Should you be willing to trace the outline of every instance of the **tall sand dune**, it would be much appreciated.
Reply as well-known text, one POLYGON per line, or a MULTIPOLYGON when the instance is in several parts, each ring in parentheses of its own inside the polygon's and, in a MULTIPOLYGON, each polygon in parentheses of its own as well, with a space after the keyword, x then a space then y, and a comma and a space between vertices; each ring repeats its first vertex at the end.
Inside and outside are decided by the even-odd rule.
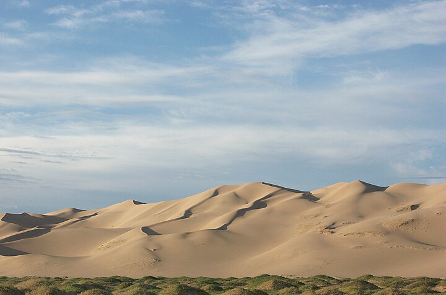
POLYGON ((258 275, 262 273, 305 276, 324 274, 332 276, 355 277, 366 274, 398 276, 419 276, 446 277, 446 185, 395 184, 389 187, 381 187, 359 181, 339 183, 309 192, 290 189, 267 183, 254 183, 218 187, 184 199, 148 204, 130 200, 98 210, 82 210, 71 208, 45 214, 0 214, 0 276, 55 276, 86 277, 120 275, 134 277, 153 276, 207 276, 218 277, 258 275))

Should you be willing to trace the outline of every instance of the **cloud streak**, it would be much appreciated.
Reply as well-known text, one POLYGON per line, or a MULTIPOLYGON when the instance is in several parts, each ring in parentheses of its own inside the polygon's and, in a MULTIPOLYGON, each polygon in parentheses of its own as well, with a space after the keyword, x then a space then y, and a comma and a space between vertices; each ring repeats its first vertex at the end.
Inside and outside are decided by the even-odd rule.
POLYGON ((0 46, 14 46, 23 45, 24 43, 21 39, 14 37, 10 36, 9 34, 0 32, 0 46))
POLYGON ((4 28, 9 29, 22 31, 26 29, 28 26, 28 22, 22 19, 21 19, 13 21, 4 23, 3 26, 4 28))
MULTIPOLYGON (((225 59, 239 64, 258 67, 270 66, 274 65, 288 69, 290 68, 283 65, 291 62, 296 63, 303 58, 315 58, 339 56, 401 48, 417 44, 425 44, 429 45, 443 43, 446 39, 446 17, 443 12, 446 8, 446 1, 427 2, 415 3, 382 11, 358 12, 352 13, 343 19, 331 21, 319 18, 314 19, 305 17, 298 13, 291 13, 285 16, 279 16, 269 13, 262 13, 254 27, 249 27, 251 37, 236 44, 232 50, 225 55, 225 59)), ((260 9, 255 5, 255 12, 260 9)))
POLYGON ((45 10, 46 14, 62 17, 53 23, 56 26, 68 29, 79 29, 88 25, 99 23, 104 23, 125 20, 131 22, 137 22, 157 24, 161 23, 165 21, 163 10, 155 9, 144 9, 144 10, 132 8, 126 8, 130 2, 128 1, 107 1, 100 4, 92 5, 86 8, 85 7, 79 8, 73 5, 61 5, 49 8, 45 10))

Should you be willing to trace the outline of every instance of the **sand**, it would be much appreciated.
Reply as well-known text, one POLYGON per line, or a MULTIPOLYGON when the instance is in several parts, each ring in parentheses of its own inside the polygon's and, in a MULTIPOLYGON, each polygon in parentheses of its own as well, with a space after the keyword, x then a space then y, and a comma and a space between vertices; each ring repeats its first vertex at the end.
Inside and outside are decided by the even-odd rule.
POLYGON ((242 185, 221 186, 184 199, 148 204, 130 200, 101 209, 85 211, 71 208, 45 214, 0 214, 0 276, 54 276, 87 277, 121 275, 130 277, 155 276, 209 276, 213 277, 252 276, 266 273, 271 274, 305 276, 321 274, 345 277, 355 277, 366 274, 397 276, 419 276, 446 277, 446 185, 397 184, 389 187, 379 187, 359 181, 339 183, 309 192, 288 189, 265 183, 250 183, 242 185))

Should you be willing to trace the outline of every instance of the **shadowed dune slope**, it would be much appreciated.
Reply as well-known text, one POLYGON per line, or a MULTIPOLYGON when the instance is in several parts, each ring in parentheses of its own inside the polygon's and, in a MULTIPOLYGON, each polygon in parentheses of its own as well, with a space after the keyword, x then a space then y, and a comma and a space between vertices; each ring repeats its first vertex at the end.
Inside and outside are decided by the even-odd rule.
POLYGON ((446 185, 395 184, 389 187, 381 187, 359 181, 339 183, 309 192, 301 191, 266 183, 254 183, 217 187, 187 198, 150 204, 130 200, 98 210, 82 210, 71 208, 45 214, 0 214, 0 275, 13 276, 27 275, 85 277, 120 275, 134 277, 153 276, 209 276, 218 277, 258 275, 262 273, 305 276, 324 274, 334 276, 354 277, 366 274, 400 276, 419 276, 446 277, 446 185))

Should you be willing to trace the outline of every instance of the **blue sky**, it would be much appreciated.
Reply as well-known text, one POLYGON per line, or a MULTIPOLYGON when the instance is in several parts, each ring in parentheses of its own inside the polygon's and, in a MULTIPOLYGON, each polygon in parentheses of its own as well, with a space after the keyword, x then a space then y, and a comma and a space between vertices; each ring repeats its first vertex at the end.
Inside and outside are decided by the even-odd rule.
POLYGON ((96 208, 131 198, 151 202, 184 197, 219 185, 263 181, 305 190, 310 190, 341 181, 362 180, 383 186, 399 182, 442 183, 446 178, 446 1, 328 1, 248 0, 242 1, 184 0, 118 0, 70 1, 4 0, 0 10, 0 212, 49 211, 66 207, 96 208))

